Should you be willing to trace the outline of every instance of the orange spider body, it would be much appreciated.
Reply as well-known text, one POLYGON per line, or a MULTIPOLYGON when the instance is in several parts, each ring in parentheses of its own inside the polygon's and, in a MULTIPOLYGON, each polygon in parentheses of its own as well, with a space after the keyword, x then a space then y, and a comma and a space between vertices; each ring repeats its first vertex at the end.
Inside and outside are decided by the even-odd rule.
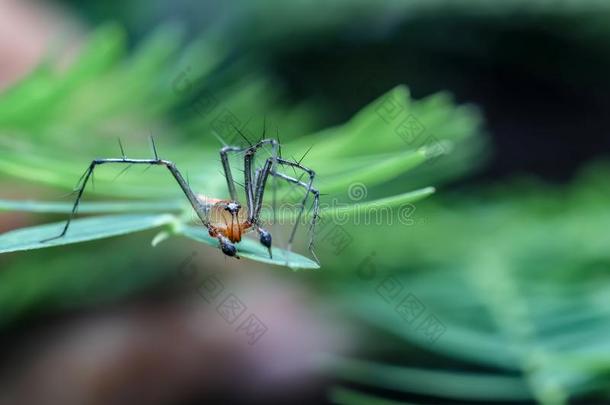
POLYGON ((209 233, 210 237, 217 237, 221 235, 225 237, 234 243, 240 242, 243 235, 252 229, 252 225, 248 220, 248 214, 247 210, 242 210, 237 202, 229 200, 211 199, 206 197, 198 196, 201 201, 208 207, 209 233), (235 205, 238 207, 236 210, 235 205))

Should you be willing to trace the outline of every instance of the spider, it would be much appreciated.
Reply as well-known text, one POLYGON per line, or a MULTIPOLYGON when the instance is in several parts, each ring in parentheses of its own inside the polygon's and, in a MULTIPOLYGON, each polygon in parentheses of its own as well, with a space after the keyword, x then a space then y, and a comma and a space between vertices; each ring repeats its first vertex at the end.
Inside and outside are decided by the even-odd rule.
POLYGON ((243 235, 253 230, 258 233, 260 243, 268 250, 269 255, 272 259, 272 234, 260 225, 260 216, 264 195, 269 176, 275 177, 304 188, 306 190, 305 195, 299 206, 297 217, 289 238, 288 249, 290 251, 304 210, 310 193, 314 199, 312 207, 313 214, 309 229, 310 236, 308 248, 314 259, 318 261, 313 249, 313 238, 316 221, 318 217, 320 192, 313 186, 315 172, 295 161, 287 160, 278 155, 280 144, 276 139, 262 139, 246 147, 232 146, 225 146, 219 151, 230 199, 211 199, 194 193, 176 166, 172 161, 159 158, 153 137, 150 137, 155 159, 134 159, 126 157, 119 139, 122 158, 112 158, 94 159, 81 178, 75 191, 77 195, 73 207, 62 232, 58 235, 42 242, 60 238, 65 235, 76 212, 88 181, 97 166, 110 163, 130 165, 125 170, 135 164, 165 166, 170 172, 186 196, 201 222, 207 229, 210 236, 218 239, 220 248, 225 255, 238 258, 236 244, 241 241, 243 235), (229 153, 243 153, 246 206, 245 211, 238 199, 237 191, 229 162, 229 153), (254 170, 253 166, 256 154, 264 145, 270 145, 273 151, 272 156, 266 159, 262 167, 254 170), (296 178, 277 171, 277 165, 287 166, 303 171, 301 178, 296 178), (307 182, 301 180, 304 175, 308 176, 307 182))

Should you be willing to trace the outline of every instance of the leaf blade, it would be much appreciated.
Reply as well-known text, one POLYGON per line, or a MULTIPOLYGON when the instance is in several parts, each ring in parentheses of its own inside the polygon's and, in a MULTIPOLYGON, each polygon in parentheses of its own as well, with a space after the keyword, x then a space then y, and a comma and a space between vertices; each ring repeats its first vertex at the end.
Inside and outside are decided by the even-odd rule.
MULTIPOLYGON (((156 201, 152 202, 144 201, 128 201, 106 202, 101 201, 97 202, 80 203, 78 211, 81 213, 110 213, 133 212, 159 212, 176 211, 184 209, 185 204, 179 201, 156 201)), ((38 213, 71 213, 73 205, 73 202, 60 202, 25 200, 8 200, 0 199, 0 212, 5 211, 33 212, 38 213)))
MULTIPOLYGON (((273 247, 272 249, 273 255, 273 259, 269 258, 266 248, 254 241, 249 239, 244 239, 236 245, 240 256, 248 259, 265 263, 289 267, 293 269, 318 269, 320 266, 313 261, 296 253, 273 247)), ((187 225, 177 227, 176 232, 181 235, 189 238, 212 246, 217 247, 218 243, 217 239, 210 237, 205 229, 187 225)))
POLYGON ((408 204, 419 201, 431 195, 436 191, 434 187, 427 187, 417 190, 389 197, 349 205, 321 210, 319 215, 322 217, 339 214, 350 215, 362 212, 369 209, 378 208, 391 208, 403 204, 408 204))
POLYGON ((43 242, 42 241, 59 235, 65 224, 65 221, 13 230, 0 235, 0 253, 5 253, 51 247, 83 242, 131 233, 154 228, 176 222, 176 217, 168 214, 161 215, 120 215, 85 218, 72 221, 70 228, 64 237, 43 242))

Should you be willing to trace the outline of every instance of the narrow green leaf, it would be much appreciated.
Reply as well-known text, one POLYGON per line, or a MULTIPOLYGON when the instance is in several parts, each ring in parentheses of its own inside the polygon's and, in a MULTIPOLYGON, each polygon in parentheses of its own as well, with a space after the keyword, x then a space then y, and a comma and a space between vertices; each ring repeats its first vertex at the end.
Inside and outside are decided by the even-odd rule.
POLYGON ((368 394, 364 394, 358 391, 339 386, 336 386, 330 389, 329 396, 331 403, 336 404, 363 405, 415 405, 412 403, 392 400, 379 397, 368 394))
POLYGON ((154 228, 177 221, 175 216, 166 214, 161 215, 125 215, 107 216, 77 219, 72 222, 68 231, 64 237, 43 242, 42 241, 59 235, 65 225, 65 221, 14 230, 0 235, 0 253, 36 249, 82 242, 116 236, 154 228))
POLYGON ((391 208, 399 205, 411 203, 424 199, 435 192, 435 187, 427 187, 421 189, 385 198, 339 207, 325 209, 320 211, 320 216, 326 216, 339 214, 344 215, 349 215, 363 212, 368 209, 381 208, 391 208))
MULTIPOLYGON (((273 258, 269 257, 267 249, 254 240, 248 239, 243 239, 237 246, 239 256, 245 258, 265 263, 289 267, 293 269, 316 269, 320 266, 313 261, 296 253, 274 247, 272 249, 273 258)), ((205 243, 211 246, 218 247, 218 240, 209 236, 206 228, 183 225, 176 229, 177 233, 197 241, 205 243)))
POLYGON ((438 371, 397 366, 366 361, 343 358, 336 358, 329 363, 331 369, 341 377, 350 381, 411 393, 436 396, 446 398, 458 398, 464 400, 492 401, 505 400, 517 401, 519 400, 532 400, 532 393, 524 378, 486 373, 465 373, 438 371))
MULTIPOLYGON (((393 196, 361 203, 340 205, 333 207, 321 207, 319 214, 320 217, 331 217, 344 219, 350 216, 364 213, 368 210, 384 208, 393 208, 398 206, 415 202, 424 199, 435 192, 435 187, 427 187, 421 189, 393 196)), ((285 223, 296 218, 298 214, 298 210, 282 210, 278 214, 276 219, 285 223)), ((260 217, 267 221, 272 219, 271 213, 263 210, 260 217)))
POLYGON ((415 151, 410 151, 402 152, 390 155, 386 155, 382 158, 376 159, 376 162, 369 165, 359 167, 332 177, 327 179, 322 178, 317 186, 326 193, 331 193, 346 189, 348 185, 356 181, 372 186, 382 183, 398 176, 418 166, 426 161, 428 156, 425 149, 415 151))
MULTIPOLYGON (((165 212, 176 211, 184 209, 186 203, 179 201, 159 201, 155 202, 135 201, 121 201, 119 202, 96 202, 80 203, 78 210, 79 213, 113 213, 136 212, 165 212)), ((73 202, 53 202, 22 200, 0 200, 0 211, 16 211, 27 212, 50 213, 70 213, 73 206, 73 202)))

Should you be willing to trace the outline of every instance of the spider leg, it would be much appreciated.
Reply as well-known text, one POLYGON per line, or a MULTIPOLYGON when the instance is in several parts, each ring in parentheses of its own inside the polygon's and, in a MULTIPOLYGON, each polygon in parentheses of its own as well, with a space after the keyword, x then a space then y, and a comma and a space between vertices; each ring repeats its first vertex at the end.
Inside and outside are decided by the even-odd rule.
MULTIPOLYGON (((262 176, 268 177, 268 170, 275 170, 275 166, 277 159, 279 144, 275 139, 261 139, 255 144, 244 148, 236 146, 225 146, 220 150, 221 159, 229 192, 233 201, 237 201, 238 197, 235 187, 235 181, 232 175, 230 165, 228 158, 228 153, 232 152, 237 153, 245 152, 244 159, 244 176, 245 182, 244 187, 246 195, 246 201, 248 213, 248 221, 255 226, 260 236, 260 242, 268 248, 270 257, 272 257, 271 248, 271 234, 267 231, 259 226, 254 219, 258 217, 257 212, 257 198, 259 185, 264 184, 262 176), (264 165, 270 169, 259 169, 255 171, 253 165, 257 151, 265 145, 271 145, 273 149, 272 157, 268 159, 264 165)), ((224 246, 222 242, 220 246, 224 246)))
POLYGON ((267 165, 267 161, 272 160, 271 168, 275 171, 275 166, 277 159, 279 144, 276 139, 264 139, 245 149, 244 164, 244 172, 247 204, 248 210, 248 218, 249 222, 254 223, 256 207, 258 202, 256 196, 258 185, 261 181, 261 176, 264 175, 264 169, 261 170, 261 174, 255 177, 253 182, 253 164, 257 151, 262 147, 268 144, 272 146, 273 150, 272 157, 267 159, 265 165, 267 165))
POLYGON ((60 238, 66 234, 72 220, 76 214, 77 210, 88 181, 92 176, 96 167, 100 165, 109 163, 116 164, 139 165, 150 165, 165 166, 170 172, 178 183, 200 219, 205 227, 209 227, 209 223, 205 215, 205 208, 200 202, 187 183, 173 162, 158 158, 155 149, 155 159, 144 159, 116 158, 95 159, 91 162, 82 179, 82 183, 78 189, 78 193, 70 215, 61 233, 57 236, 41 241, 41 243, 60 238))
POLYGON ((220 151, 221 160, 230 196, 233 201, 237 201, 238 198, 235 186, 235 182, 232 174, 230 164, 228 158, 228 152, 240 152, 244 150, 240 147, 230 146, 224 146, 220 151))
MULTIPOLYGON (((290 250, 308 198, 309 193, 314 194, 314 200, 312 208, 313 212, 312 221, 309 228, 310 235, 309 250, 317 262, 318 260, 313 250, 315 226, 319 215, 319 199, 320 195, 319 191, 312 186, 313 180, 315 177, 315 172, 302 166, 298 163, 287 161, 283 159, 277 159, 278 163, 283 163, 303 170, 308 173, 310 178, 308 184, 302 181, 293 177, 272 170, 273 158, 269 158, 262 169, 258 179, 256 193, 256 205, 254 215, 253 223, 258 224, 264 196, 266 182, 269 175, 276 177, 305 188, 307 193, 300 205, 299 212, 291 233, 288 245, 288 250, 290 250)), ((259 227, 256 229, 263 229, 259 227)))
MULTIPOLYGON (((278 172, 279 173, 270 173, 271 175, 285 180, 289 182, 305 188, 307 192, 313 194, 314 201, 312 207, 313 215, 308 231, 310 235, 308 250, 319 265, 319 261, 314 251, 314 240, 315 228, 319 214, 319 201, 320 195, 319 191, 311 186, 311 184, 306 183, 294 178, 278 172)), ((288 246, 288 250, 290 251, 293 240, 303 212, 306 204, 302 203, 294 226, 291 235, 288 246)))
MULTIPOLYGON (((292 231, 288 244, 289 244, 289 250, 294 239, 296 232, 297 225, 300 221, 301 217, 309 196, 309 192, 313 192, 313 183, 315 176, 315 172, 312 170, 304 166, 300 162, 293 162, 288 160, 282 159, 278 159, 278 163, 300 169, 309 175, 309 180, 307 184, 300 182, 294 182, 295 179, 291 180, 284 178, 289 176, 282 177, 284 179, 299 185, 305 184, 306 192, 301 204, 301 205, 295 226, 292 231)), ((314 214, 313 223, 315 227, 315 221, 317 217, 317 210, 314 214)), ((315 195, 318 200, 319 198, 319 192, 316 191, 315 195)))
MULTIPOLYGON (((248 214, 248 222, 255 226, 259 234, 261 243, 268 248, 270 257, 272 257, 271 244, 271 235, 268 231, 256 225, 255 216, 257 202, 255 193, 258 185, 261 181, 262 174, 264 170, 258 170, 254 173, 253 163, 257 152, 260 148, 268 144, 272 146, 273 150, 272 157, 266 161, 266 165, 274 170, 277 159, 277 153, 279 145, 277 141, 273 139, 263 139, 254 144, 246 148, 232 147, 224 147, 221 151, 230 152, 245 152, 244 161, 244 172, 246 199, 248 214)), ((229 163, 227 158, 221 156, 223 160, 223 166, 225 166, 225 172, 230 171, 229 163)), ((227 183, 232 184, 233 180, 230 181, 227 175, 227 183)), ((229 185, 230 190, 232 185, 229 185)), ((237 199, 232 197, 235 201, 237 199)))
POLYGON ((235 181, 232 175, 232 172, 228 158, 228 153, 232 152, 237 153, 246 152, 246 156, 244 158, 244 171, 246 195, 249 213, 251 212, 254 205, 253 197, 254 187, 256 180, 252 181, 253 174, 252 171, 252 161, 257 150, 267 144, 271 144, 274 148, 274 150, 277 149, 277 141, 272 139, 263 139, 253 145, 251 143, 249 147, 230 146, 226 146, 222 148, 220 152, 221 160, 230 195, 232 200, 237 201, 238 198, 235 186, 235 181))

